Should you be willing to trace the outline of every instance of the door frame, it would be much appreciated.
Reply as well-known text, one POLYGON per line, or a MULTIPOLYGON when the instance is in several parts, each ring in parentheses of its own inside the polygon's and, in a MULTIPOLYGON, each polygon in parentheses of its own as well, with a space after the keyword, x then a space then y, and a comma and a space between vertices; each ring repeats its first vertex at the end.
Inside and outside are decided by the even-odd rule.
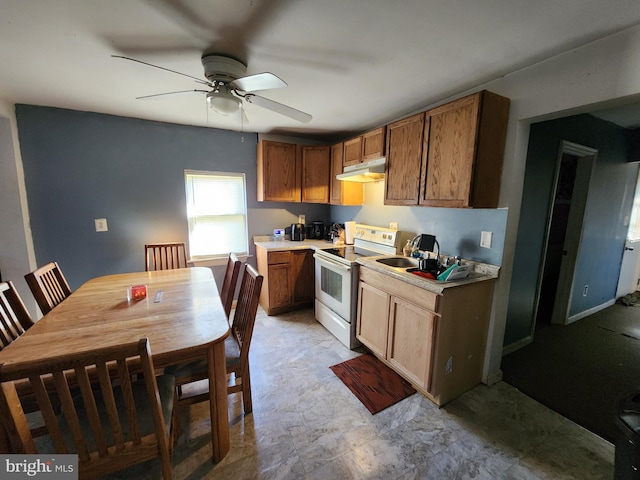
POLYGON ((563 258, 558 279, 558 286, 554 303, 551 323, 565 325, 571 323, 568 314, 572 299, 576 264, 579 254, 582 238, 584 219, 590 184, 597 156, 598 150, 586 146, 563 140, 558 151, 554 176, 553 186, 551 190, 543 248, 538 276, 535 307, 531 329, 531 338, 535 331, 544 271, 546 260, 554 205, 563 155, 568 154, 578 157, 578 165, 567 226, 567 234, 563 248, 566 253, 563 258))

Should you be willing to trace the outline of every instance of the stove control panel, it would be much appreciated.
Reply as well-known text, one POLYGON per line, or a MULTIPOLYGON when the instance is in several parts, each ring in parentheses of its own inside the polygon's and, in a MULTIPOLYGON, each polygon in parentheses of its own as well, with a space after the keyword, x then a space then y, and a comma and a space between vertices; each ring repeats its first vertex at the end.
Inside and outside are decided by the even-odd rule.
POLYGON ((355 231, 355 239, 364 241, 389 247, 397 247, 400 236, 400 232, 396 230, 392 230, 384 227, 378 227, 361 224, 357 224, 355 231))

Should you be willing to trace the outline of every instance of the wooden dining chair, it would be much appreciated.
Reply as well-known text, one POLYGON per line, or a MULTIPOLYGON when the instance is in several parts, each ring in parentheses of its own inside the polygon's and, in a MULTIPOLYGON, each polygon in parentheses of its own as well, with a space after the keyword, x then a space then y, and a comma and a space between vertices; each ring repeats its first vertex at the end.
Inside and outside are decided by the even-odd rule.
MULTIPOLYGON (((225 340, 226 370, 228 375, 233 375, 233 384, 227 387, 227 394, 242 392, 244 414, 249 414, 252 410, 249 359, 249 351, 263 278, 251 265, 245 264, 243 272, 238 300, 231 328, 231 335, 225 340)), ((167 372, 173 374, 176 378, 176 383, 178 387, 179 401, 180 406, 189 405, 209 399, 208 392, 183 393, 182 386, 209 378, 208 372, 207 357, 192 362, 167 368, 167 372)))
POLYGON ((186 246, 184 242, 173 242, 169 243, 145 244, 145 271, 162 270, 167 270, 181 268, 187 268, 186 246))
POLYGON ((230 253, 228 259, 220 296, 227 319, 230 321, 231 312, 241 265, 242 263, 238 258, 235 253, 230 253))
POLYGON ((51 262, 25 275, 25 279, 43 315, 45 315, 69 296, 72 292, 59 266, 56 262, 51 262))
POLYGON ((92 349, 88 351, 56 356, 34 362, 30 361, 0 365, 0 411, 12 452, 20 454, 78 454, 79 478, 96 478, 153 458, 161 458, 163 479, 169 480, 173 476, 172 455, 176 399, 175 378, 170 375, 155 376, 150 346, 147 337, 131 343, 92 349), (48 434, 37 438, 33 438, 14 383, 24 379, 28 379, 35 394, 48 434), (46 388, 43 378, 52 376, 55 388, 46 388), (61 414, 56 415, 53 396, 62 404, 61 414), (134 371, 139 373, 141 368, 143 378, 133 379, 134 371))
POLYGON ((7 346, 21 335, 34 324, 21 298, 12 282, 0 282, 0 350, 7 346))

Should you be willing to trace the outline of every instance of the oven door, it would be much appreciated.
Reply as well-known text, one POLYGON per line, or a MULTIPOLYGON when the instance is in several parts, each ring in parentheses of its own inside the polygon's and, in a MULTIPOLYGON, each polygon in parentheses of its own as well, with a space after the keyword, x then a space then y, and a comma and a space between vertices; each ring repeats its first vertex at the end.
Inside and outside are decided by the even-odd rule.
POLYGON ((315 295, 317 300, 332 310, 347 322, 351 322, 352 275, 354 271, 352 267, 332 260, 321 254, 314 254, 315 262, 315 295))

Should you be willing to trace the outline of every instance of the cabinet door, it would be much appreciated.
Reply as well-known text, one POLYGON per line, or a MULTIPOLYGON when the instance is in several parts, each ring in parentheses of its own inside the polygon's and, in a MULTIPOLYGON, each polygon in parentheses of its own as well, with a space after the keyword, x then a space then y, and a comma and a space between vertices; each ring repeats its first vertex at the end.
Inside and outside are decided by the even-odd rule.
POLYGON ((396 369, 412 382, 426 390, 430 390, 431 369, 433 353, 434 337, 435 315, 431 312, 415 305, 403 299, 393 296, 391 302, 388 354, 388 360, 396 369))
POLYGON ((384 203, 390 205, 417 205, 419 198, 420 175, 423 146, 423 136, 425 117, 424 112, 387 125, 386 148, 386 163, 387 161, 385 184, 385 198, 384 203))
POLYGON ((363 201, 363 184, 358 182, 348 182, 337 180, 336 176, 343 173, 343 143, 339 143, 331 147, 331 176, 330 203, 333 205, 362 205, 363 201))
POLYGON ((330 146, 301 146, 302 158, 302 202, 311 203, 320 203, 329 204, 329 199, 330 154, 330 146))
POLYGON ((386 127, 381 127, 370 131, 362 135, 362 161, 374 160, 383 157, 385 153, 385 135, 386 127))
POLYGON ((291 284, 292 286, 290 264, 286 263, 281 264, 268 265, 269 288, 269 308, 271 309, 290 306, 292 303, 291 284))
POLYGON ((314 278, 314 265, 313 250, 294 250, 291 261, 292 299, 292 304, 312 303, 315 297, 314 278))
POLYGON ((348 166, 357 164, 362 162, 362 135, 351 139, 344 142, 344 151, 343 166, 348 166))
POLYGON ((387 351, 387 347, 389 308, 389 304, 390 296, 385 292, 363 282, 359 282, 357 325, 357 338, 374 353, 386 359, 387 351))
POLYGON ((301 202, 301 174, 299 157, 297 153, 298 145, 263 140, 259 142, 257 153, 257 184, 258 188, 257 197, 259 201, 301 202))
POLYGON ((336 176, 343 173, 343 143, 339 143, 332 146, 330 156, 331 156, 330 203, 336 205, 341 205, 341 187, 342 181, 336 179, 336 176))
POLYGON ((479 95, 472 95, 447 104, 427 112, 429 121, 428 142, 421 178, 422 188, 420 204, 433 205, 453 207, 469 207, 472 176, 474 164, 479 107, 479 95))

